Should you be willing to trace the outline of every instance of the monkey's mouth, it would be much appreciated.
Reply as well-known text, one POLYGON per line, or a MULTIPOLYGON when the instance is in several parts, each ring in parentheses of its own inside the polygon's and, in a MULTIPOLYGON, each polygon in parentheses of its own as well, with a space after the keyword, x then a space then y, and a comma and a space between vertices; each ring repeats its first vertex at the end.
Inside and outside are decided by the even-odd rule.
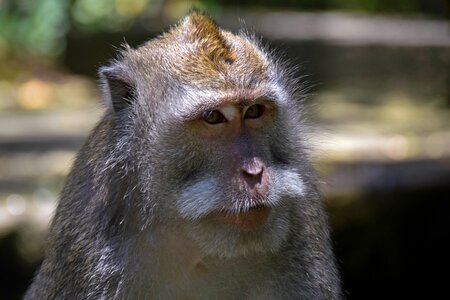
POLYGON ((256 230, 264 225, 270 213, 271 209, 269 206, 263 205, 256 205, 243 210, 235 210, 229 209, 217 211, 212 212, 209 216, 210 218, 223 224, 229 226, 236 228, 240 230, 248 231, 252 231, 256 230))

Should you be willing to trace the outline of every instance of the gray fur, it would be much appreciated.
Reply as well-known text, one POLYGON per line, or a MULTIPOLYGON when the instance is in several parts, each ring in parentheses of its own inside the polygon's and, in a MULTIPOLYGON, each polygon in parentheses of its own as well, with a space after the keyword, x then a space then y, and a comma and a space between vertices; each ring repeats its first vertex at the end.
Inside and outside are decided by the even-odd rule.
POLYGON ((239 54, 231 65, 236 67, 235 72, 205 81, 185 74, 181 60, 195 52, 201 40, 187 40, 187 26, 204 26, 189 24, 189 17, 171 32, 136 49, 126 47, 118 59, 100 71, 106 111, 78 154, 63 191, 50 230, 44 260, 24 299, 341 299, 340 284, 329 239, 329 232, 304 138, 308 127, 305 123, 302 87, 292 78, 287 69, 252 38, 242 33, 237 37, 226 36, 229 50, 239 54), (270 206, 272 211, 265 225, 257 231, 241 232, 203 218, 210 212, 221 207, 221 199, 231 199, 233 211, 245 211, 253 200, 231 187, 223 158, 227 155, 186 129, 185 122, 201 110, 202 105, 213 104, 216 98, 228 92, 238 95, 248 95, 249 89, 256 95, 273 99, 277 109, 272 128, 265 129, 265 138, 253 142, 242 140, 243 153, 264 158, 271 180, 267 197, 257 200, 270 206), (253 66, 247 64, 240 45, 249 45, 253 55, 260 59, 264 75, 252 70, 253 66), (227 89, 220 86, 224 79, 228 81, 227 89))

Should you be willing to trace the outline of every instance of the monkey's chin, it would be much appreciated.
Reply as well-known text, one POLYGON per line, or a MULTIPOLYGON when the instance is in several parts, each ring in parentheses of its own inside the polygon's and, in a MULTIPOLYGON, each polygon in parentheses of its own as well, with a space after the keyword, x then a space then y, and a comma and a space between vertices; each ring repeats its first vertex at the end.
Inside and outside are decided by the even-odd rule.
POLYGON ((243 212, 221 211, 214 212, 208 215, 208 217, 220 223, 224 224, 224 226, 230 226, 236 229, 246 231, 254 231, 260 229, 264 225, 267 220, 271 210, 271 208, 266 206, 259 206, 261 207, 256 207, 243 212))
POLYGON ((226 258, 250 255, 254 253, 274 253, 278 251, 283 243, 286 241, 291 224, 289 216, 289 207, 283 206, 267 207, 250 210, 232 215, 225 213, 212 213, 207 217, 194 221, 189 221, 182 226, 186 233, 202 250, 206 254, 226 258))

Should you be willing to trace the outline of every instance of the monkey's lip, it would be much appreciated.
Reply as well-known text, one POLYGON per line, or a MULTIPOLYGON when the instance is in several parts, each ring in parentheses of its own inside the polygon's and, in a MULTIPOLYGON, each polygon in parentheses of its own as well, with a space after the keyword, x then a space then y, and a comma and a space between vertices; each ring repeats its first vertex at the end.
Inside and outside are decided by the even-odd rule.
POLYGON ((240 212, 236 212, 229 210, 212 212, 209 216, 213 219, 221 223, 231 226, 240 230, 249 231, 253 231, 259 228, 264 224, 268 217, 271 210, 271 208, 267 206, 256 206, 245 211, 240 212))

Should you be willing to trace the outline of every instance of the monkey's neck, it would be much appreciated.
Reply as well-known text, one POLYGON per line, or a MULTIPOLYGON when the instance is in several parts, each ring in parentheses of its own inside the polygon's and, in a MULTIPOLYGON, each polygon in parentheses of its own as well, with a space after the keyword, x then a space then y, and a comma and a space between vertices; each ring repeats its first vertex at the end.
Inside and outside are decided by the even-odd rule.
POLYGON ((236 291, 249 291, 256 286, 262 285, 269 271, 269 258, 263 255, 229 258, 222 258, 205 254, 194 242, 181 232, 174 229, 158 228, 138 243, 144 243, 138 247, 147 254, 142 256, 148 258, 137 268, 141 270, 139 277, 145 281, 138 281, 132 289, 139 292, 138 296, 143 296, 142 290, 146 290, 145 296, 160 299, 174 299, 183 298, 202 299, 206 294, 211 299, 223 297, 224 290, 231 296, 236 291))
POLYGON ((190 239, 180 232, 175 229, 156 229, 152 235, 155 240, 157 246, 154 249, 155 257, 159 258, 155 261, 157 268, 155 268, 159 280, 165 282, 179 279, 185 276, 194 276, 199 275, 202 271, 202 267, 206 263, 207 255, 200 250, 190 239))

